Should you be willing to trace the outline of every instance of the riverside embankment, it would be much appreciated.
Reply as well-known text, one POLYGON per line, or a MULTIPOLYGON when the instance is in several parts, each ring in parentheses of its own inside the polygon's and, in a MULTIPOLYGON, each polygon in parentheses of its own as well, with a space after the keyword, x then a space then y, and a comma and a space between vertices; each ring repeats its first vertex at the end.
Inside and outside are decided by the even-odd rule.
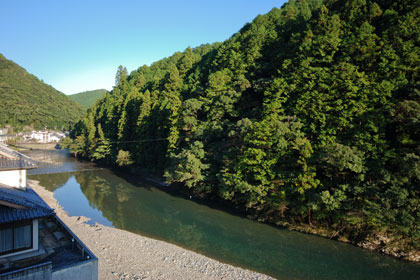
POLYGON ((90 225, 86 223, 87 218, 79 216, 69 216, 58 203, 51 192, 39 185, 37 181, 30 180, 29 184, 55 211, 58 217, 63 220, 66 224, 93 252, 99 259, 99 279, 272 279, 271 277, 255 272, 225 264, 177 246, 162 241, 156 240, 122 230, 105 226, 100 224, 90 225))
MULTIPOLYGON (((140 176, 124 176, 109 169, 99 167, 89 162, 81 161, 71 157, 64 151, 31 151, 31 156, 41 160, 38 169, 31 170, 29 178, 40 181, 40 185, 47 189, 70 216, 85 216, 91 219, 88 224, 94 228, 97 223, 130 232, 136 236, 145 236, 171 243, 219 261, 270 275, 279 279, 417 279, 420 272, 420 266, 401 261, 346 244, 311 235, 279 229, 236 216, 224 211, 201 204, 189 199, 172 195, 141 180, 140 176)), ((121 260, 132 259, 136 256, 137 250, 133 250, 134 254, 121 256, 121 260)), ((100 246, 104 251, 109 251, 107 242, 100 246)), ((215 279, 223 278, 222 274, 216 273, 215 279)), ((96 240, 103 238, 92 234, 96 240)), ((207 266, 198 262, 199 267, 207 266)), ((118 259, 117 255, 109 260, 118 259)), ((167 255, 161 259, 168 260, 167 255)), ((236 278, 230 274, 229 278, 236 278)), ((111 263, 105 266, 112 267, 111 263)), ((181 258, 177 256, 174 261, 181 258)))

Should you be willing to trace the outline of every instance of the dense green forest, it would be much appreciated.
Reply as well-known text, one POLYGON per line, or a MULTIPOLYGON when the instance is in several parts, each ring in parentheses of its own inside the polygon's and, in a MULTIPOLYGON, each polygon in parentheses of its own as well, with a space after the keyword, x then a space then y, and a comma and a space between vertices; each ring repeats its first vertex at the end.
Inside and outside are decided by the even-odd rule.
POLYGON ((104 89, 99 89, 97 90, 87 91, 75 94, 69 95, 68 96, 70 99, 80 104, 86 109, 87 109, 96 103, 99 99, 103 97, 107 91, 104 89))
POLYGON ((41 81, 35 76, 30 74, 24 69, 12 61, 7 59, 0 53, 0 95, 1 99, 0 106, 0 127, 7 125, 19 130, 26 126, 31 126, 36 129, 42 129, 46 128, 55 129, 68 129, 78 121, 85 112, 82 106, 70 100, 67 96, 41 81))
POLYGON ((239 207, 256 219, 283 226, 304 225, 309 227, 329 229, 333 237, 343 236, 352 240, 360 240, 373 233, 388 235, 412 248, 420 248, 420 0, 397 1, 341 0, 301 0, 288 2, 281 9, 275 8, 267 14, 258 16, 225 42, 191 48, 148 66, 143 66, 129 74, 123 66, 118 69, 115 87, 100 100, 75 127, 71 149, 74 154, 107 164, 127 165, 151 169, 164 175, 168 183, 184 186, 197 196, 222 199, 239 207))

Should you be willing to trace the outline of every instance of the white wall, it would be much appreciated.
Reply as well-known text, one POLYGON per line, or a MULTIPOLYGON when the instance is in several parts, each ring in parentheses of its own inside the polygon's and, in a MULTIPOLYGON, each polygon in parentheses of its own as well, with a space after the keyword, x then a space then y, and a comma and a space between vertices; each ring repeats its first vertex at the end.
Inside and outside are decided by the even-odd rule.
POLYGON ((13 187, 24 188, 26 188, 26 170, 21 170, 0 171, 0 183, 13 187))

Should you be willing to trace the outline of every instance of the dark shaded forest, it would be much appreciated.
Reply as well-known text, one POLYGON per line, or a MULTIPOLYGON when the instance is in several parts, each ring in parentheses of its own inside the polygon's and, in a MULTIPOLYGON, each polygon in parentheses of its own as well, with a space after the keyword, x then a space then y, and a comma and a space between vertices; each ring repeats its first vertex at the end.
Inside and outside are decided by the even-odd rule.
POLYGON ((129 74, 123 66, 118 69, 115 87, 100 100, 74 128, 70 149, 76 155, 106 164, 147 168, 164 175, 168 183, 185 186, 193 195, 221 199, 242 209, 251 217, 282 226, 305 225, 309 227, 329 229, 332 237, 343 236, 351 240, 360 240, 371 234, 381 233, 403 241, 406 246, 420 248, 420 1, 318 0, 288 1, 281 9, 275 8, 267 14, 258 16, 225 42, 186 49, 149 66, 143 66, 129 74))
POLYGON ((30 74, 24 69, 12 61, 8 60, 4 56, 0 54, 0 127, 9 126, 17 130, 21 130, 24 126, 29 126, 35 129, 42 129, 47 128, 60 130, 64 129, 68 130, 78 121, 85 112, 82 106, 72 101, 64 94, 58 91, 51 86, 46 84, 33 75, 30 74))

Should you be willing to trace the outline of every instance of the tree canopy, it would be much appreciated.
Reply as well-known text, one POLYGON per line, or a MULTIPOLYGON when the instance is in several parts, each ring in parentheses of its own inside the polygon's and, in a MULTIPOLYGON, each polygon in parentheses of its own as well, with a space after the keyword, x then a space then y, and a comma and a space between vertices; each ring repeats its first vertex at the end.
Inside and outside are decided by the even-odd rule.
POLYGON ((95 105, 75 127, 73 151, 90 159, 121 165, 122 150, 127 164, 152 169, 164 175, 168 183, 185 185, 192 193, 223 199, 240 207, 259 220, 284 225, 303 223, 328 227, 337 233, 356 239, 370 232, 383 232, 409 239, 413 246, 420 247, 420 25, 420 4, 418 0, 396 1, 289 0, 281 9, 275 8, 267 14, 258 16, 225 42, 191 48, 148 66, 142 66, 128 75, 122 66, 118 71, 116 86, 95 105), (108 151, 104 156, 97 157, 98 151, 108 151))

